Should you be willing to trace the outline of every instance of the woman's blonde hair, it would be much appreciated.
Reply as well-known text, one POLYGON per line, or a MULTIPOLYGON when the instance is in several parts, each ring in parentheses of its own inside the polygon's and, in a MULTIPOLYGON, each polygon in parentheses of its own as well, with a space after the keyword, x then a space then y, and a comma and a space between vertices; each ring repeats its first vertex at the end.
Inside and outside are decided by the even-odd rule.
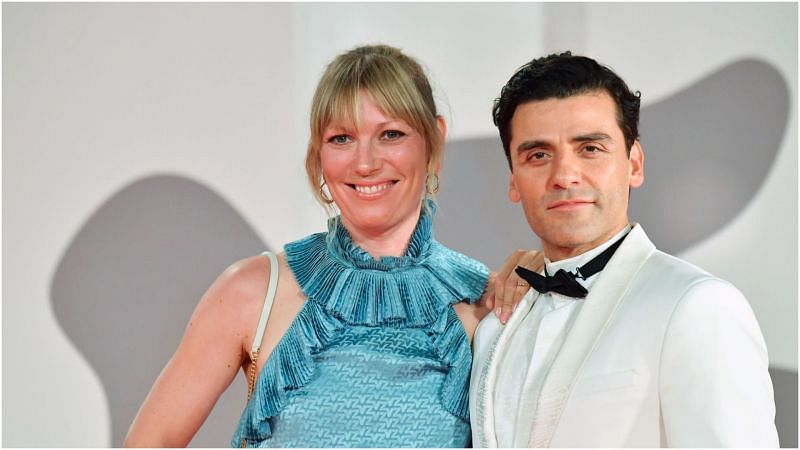
POLYGON ((327 67, 319 82, 311 104, 310 127, 310 137, 306 157, 306 169, 309 182, 316 198, 331 212, 330 206, 334 201, 323 192, 323 181, 320 152, 324 130, 334 119, 344 119, 354 125, 358 124, 359 93, 364 90, 385 114, 404 121, 424 136, 428 158, 428 176, 426 180, 426 195, 431 195, 438 190, 438 177, 436 173, 442 157, 444 143, 442 134, 437 125, 437 112, 430 84, 421 66, 412 58, 393 47, 385 45, 370 45, 358 47, 336 57, 327 67))

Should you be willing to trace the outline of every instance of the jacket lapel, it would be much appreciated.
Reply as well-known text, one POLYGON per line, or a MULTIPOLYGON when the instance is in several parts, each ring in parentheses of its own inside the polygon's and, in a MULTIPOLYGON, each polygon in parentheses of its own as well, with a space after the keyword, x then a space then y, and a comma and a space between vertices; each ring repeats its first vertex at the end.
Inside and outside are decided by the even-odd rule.
POLYGON ((651 256, 655 248, 639 225, 635 225, 631 231, 595 282, 561 348, 546 376, 538 401, 532 425, 529 447, 548 447, 553 436, 577 375, 594 348, 596 343, 611 320, 617 307, 623 300, 633 279, 647 259, 651 256))
MULTIPOLYGON (((498 364, 506 350, 515 331, 525 315, 517 311, 509 320, 500 333, 487 358, 479 374, 476 413, 475 417, 472 417, 472 425, 475 429, 476 438, 473 446, 479 448, 490 448, 498 446, 495 426, 494 407, 494 392, 497 379, 498 364)), ((540 294, 531 288, 519 303, 517 310, 530 310, 540 294)))

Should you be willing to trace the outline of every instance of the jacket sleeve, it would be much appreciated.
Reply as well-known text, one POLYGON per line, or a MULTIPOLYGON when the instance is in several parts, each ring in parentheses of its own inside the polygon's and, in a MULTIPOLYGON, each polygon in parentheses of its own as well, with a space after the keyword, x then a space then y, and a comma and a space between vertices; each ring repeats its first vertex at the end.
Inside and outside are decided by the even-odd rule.
POLYGON ((485 393, 486 389, 491 391, 493 387, 484 385, 483 373, 488 369, 487 365, 497 339, 503 327, 492 311, 479 323, 475 332, 473 343, 473 360, 470 383, 470 397, 469 401, 472 436, 472 447, 496 447, 496 443, 487 439, 487 434, 494 435, 493 418, 488 416, 481 406, 485 404, 485 396, 490 394, 485 393))
POLYGON ((660 366, 659 387, 666 442, 669 447, 778 447, 778 438, 774 422, 775 410, 772 383, 769 375, 766 345, 752 310, 743 295, 732 285, 719 279, 707 278, 688 287, 673 313, 666 331, 660 366))

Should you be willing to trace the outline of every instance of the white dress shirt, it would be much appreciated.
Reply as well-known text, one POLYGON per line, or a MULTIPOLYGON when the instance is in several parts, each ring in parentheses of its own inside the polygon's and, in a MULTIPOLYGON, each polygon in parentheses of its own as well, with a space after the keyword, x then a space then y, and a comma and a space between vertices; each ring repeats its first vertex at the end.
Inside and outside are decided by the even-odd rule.
MULTIPOLYGON (((494 395, 496 405, 495 424, 499 447, 527 447, 529 441, 530 425, 534 411, 530 408, 520 408, 520 405, 529 405, 538 397, 547 372, 580 310, 584 300, 550 292, 540 296, 528 311, 518 310, 514 314, 524 314, 525 317, 511 339, 509 350, 499 362, 498 376, 503 382, 498 384, 494 395)), ((623 230, 601 245, 583 254, 553 263, 545 257, 545 264, 548 274, 553 274, 560 269, 573 272, 609 247, 630 230, 631 226, 626 226, 623 230)), ((577 280, 589 291, 600 272, 584 280, 577 280)), ((532 288, 527 295, 535 294, 532 288)))

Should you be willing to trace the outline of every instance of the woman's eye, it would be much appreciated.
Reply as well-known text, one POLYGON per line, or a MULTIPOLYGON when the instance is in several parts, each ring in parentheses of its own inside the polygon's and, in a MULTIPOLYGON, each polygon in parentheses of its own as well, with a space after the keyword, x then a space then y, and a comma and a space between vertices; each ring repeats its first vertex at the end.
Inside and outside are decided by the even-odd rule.
POLYGON ((328 140, 328 142, 333 144, 342 145, 347 144, 350 140, 349 136, 345 135, 335 135, 328 140))
POLYGON ((402 132, 398 130, 388 130, 384 132, 384 138, 385 138, 389 140, 393 140, 398 139, 406 135, 402 132))

